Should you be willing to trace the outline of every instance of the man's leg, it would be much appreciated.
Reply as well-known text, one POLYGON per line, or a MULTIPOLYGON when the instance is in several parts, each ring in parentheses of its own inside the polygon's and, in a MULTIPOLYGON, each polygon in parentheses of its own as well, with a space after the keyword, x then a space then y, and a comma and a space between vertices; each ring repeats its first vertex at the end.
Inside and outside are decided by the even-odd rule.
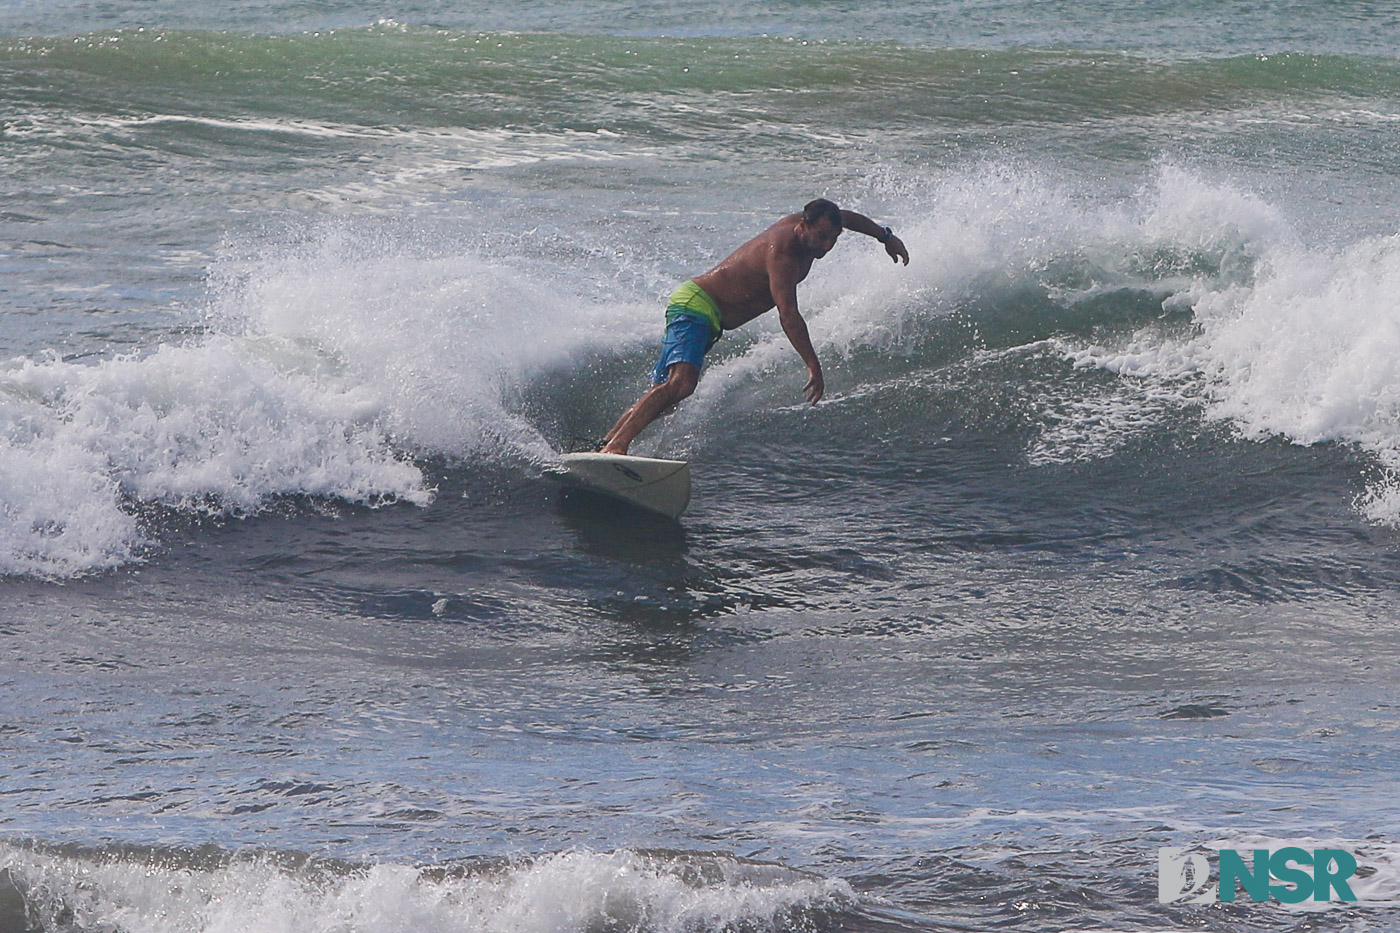
POLYGON ((666 381, 654 386, 623 414, 608 434, 601 452, 615 454, 626 454, 631 443, 644 428, 663 414, 668 413, 681 401, 693 393, 699 379, 699 369, 695 365, 684 362, 675 362, 668 368, 666 381))

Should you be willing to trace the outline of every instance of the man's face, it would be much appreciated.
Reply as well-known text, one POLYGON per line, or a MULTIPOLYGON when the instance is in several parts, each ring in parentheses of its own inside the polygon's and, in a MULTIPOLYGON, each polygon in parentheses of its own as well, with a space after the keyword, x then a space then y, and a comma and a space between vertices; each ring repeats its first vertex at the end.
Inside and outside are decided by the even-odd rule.
POLYGON ((842 227, 824 218, 810 225, 805 222, 800 222, 799 238, 806 250, 815 258, 822 258, 833 248, 842 231, 842 227))

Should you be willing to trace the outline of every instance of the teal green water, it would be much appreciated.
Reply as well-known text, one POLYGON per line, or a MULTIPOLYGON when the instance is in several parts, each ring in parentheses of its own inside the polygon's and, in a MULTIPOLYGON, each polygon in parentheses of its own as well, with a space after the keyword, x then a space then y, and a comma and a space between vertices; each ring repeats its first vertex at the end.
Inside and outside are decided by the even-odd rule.
POLYGON ((16 308, 30 307, 29 283, 67 289, 62 270, 113 255, 76 255, 117 235, 122 273, 100 268, 79 274, 76 288, 104 288, 97 306, 150 310, 151 300, 196 302, 215 244, 249 229, 246 216, 303 218, 365 208, 421 215, 456 211, 464 190, 494 198, 483 223, 490 227, 527 200, 536 216, 556 216, 552 198, 566 196, 579 215, 557 220, 574 230, 625 207, 658 205, 656 192, 681 191, 665 208, 683 213, 725 211, 708 193, 736 178, 755 186, 748 214, 781 209, 816 188, 915 216, 926 210, 942 171, 995 160, 1067 178, 1089 198, 1131 198, 1160 160, 1176 161, 1258 191, 1284 212, 1330 230, 1329 243, 1389 230, 1396 164, 1390 133, 1398 112, 1395 62, 1385 57, 1309 53, 1161 58, 1137 52, 926 48, 886 42, 749 37, 633 38, 483 33, 381 24, 326 33, 270 36, 149 29, 5 41, 4 211, 19 224, 9 263, 21 262, 16 308))
POLYGON ((912 6, 885 0, 863 3, 792 0, 761 4, 696 2, 667 6, 624 0, 536 5, 436 2, 401 2, 374 4, 293 2, 248 2, 218 6, 159 0, 138 4, 19 0, 6 6, 0 26, 6 35, 70 35, 116 28, 149 27, 287 34, 358 27, 384 20, 468 31, 699 37, 764 35, 824 39, 866 39, 932 47, 1069 47, 1142 51, 1157 56, 1212 56, 1306 50, 1325 53, 1392 55, 1400 19, 1390 4, 1371 2, 1321 3, 1316 1, 1261 4, 1240 0, 1164 3, 1152 2, 1028 3, 1023 0, 949 0, 912 6))

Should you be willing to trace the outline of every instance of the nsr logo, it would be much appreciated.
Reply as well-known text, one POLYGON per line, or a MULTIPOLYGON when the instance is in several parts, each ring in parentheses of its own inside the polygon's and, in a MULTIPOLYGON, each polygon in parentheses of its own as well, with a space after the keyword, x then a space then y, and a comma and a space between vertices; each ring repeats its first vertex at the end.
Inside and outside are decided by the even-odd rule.
POLYGON ((1329 901, 1334 890, 1341 901, 1357 901, 1347 881, 1358 868, 1353 854, 1337 849, 1316 849, 1311 852, 1297 847, 1287 847, 1271 852, 1267 849, 1253 849, 1252 864, 1247 865, 1238 850, 1218 849, 1218 883, 1214 889, 1209 887, 1210 868, 1206 855, 1183 848, 1159 848, 1159 903, 1207 904, 1222 901, 1235 901, 1238 883, 1253 901, 1265 901, 1272 897, 1284 903, 1299 903, 1310 898, 1315 901, 1329 901))

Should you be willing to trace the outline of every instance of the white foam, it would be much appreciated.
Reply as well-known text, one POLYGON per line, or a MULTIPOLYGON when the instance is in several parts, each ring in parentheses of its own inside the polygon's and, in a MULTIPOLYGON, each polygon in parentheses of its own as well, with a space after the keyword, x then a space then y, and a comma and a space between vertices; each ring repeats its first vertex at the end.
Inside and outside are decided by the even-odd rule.
MULTIPOLYGON (((1373 453, 1390 469, 1400 468, 1400 237, 1367 239, 1339 251, 1294 251, 1275 254, 1254 285, 1214 291, 1202 286, 1194 296, 1195 316, 1203 331, 1197 348, 1213 387, 1212 413, 1235 422, 1248 437, 1281 435, 1301 445, 1333 441, 1353 443, 1373 453)), ((1396 522, 1400 511, 1387 482, 1373 488, 1365 507, 1372 519, 1396 522)))
POLYGON ((265 133, 276 133, 317 138, 388 137, 395 132, 387 129, 300 120, 236 119, 191 116, 182 114, 157 114, 140 117, 96 117, 72 116, 64 118, 75 125, 120 130, 152 126, 173 125, 203 126, 216 129, 265 133))
MULTIPOLYGON (((0 574, 46 577, 61 577, 85 570, 106 569, 134 559, 142 540, 134 519, 120 507, 120 494, 115 481, 109 477, 98 454, 64 438, 38 437, 30 440, 0 439, 0 574)), ((13 426, 20 420, 6 417, 17 406, 0 391, 0 417, 13 426)))
POLYGON ((1176 387, 1155 381, 1139 385, 1123 384, 1101 395, 1075 396, 1043 400, 1042 416, 1048 424, 1027 451, 1027 461, 1033 465, 1082 462, 1109 457, 1119 452, 1132 440, 1159 425, 1183 405, 1189 396, 1176 387))
POLYGON ((142 858, 107 855, 73 856, 11 848, 0 850, 0 867, 11 873, 44 928, 120 929, 134 933, 372 933, 405 930, 427 933, 468 930, 496 933, 563 933, 613 927, 675 933, 730 929, 751 923, 776 928, 793 910, 838 908, 855 902, 847 884, 720 856, 652 857, 629 851, 604 854, 569 852, 469 873, 433 872, 402 865, 382 864, 354 870, 285 870, 262 858, 234 858, 229 864, 207 868, 177 867, 142 858), (57 920, 71 915, 70 925, 57 920))
POLYGON ((427 501, 431 496, 418 469, 390 447, 378 419, 379 405, 366 391, 276 366, 252 341, 220 335, 186 346, 161 346, 145 357, 125 356, 87 365, 53 358, 17 360, 0 369, 0 509, 6 520, 0 527, 0 573, 60 577, 112 567, 137 558, 146 541, 125 502, 132 499, 207 513, 239 514, 257 511, 271 497, 289 494, 332 496, 356 502, 427 501))
POLYGON ((1367 238, 1340 248, 1305 247, 1276 212, 1253 197, 1175 174, 1163 181, 1158 208, 1146 220, 1150 227, 1173 242, 1216 250, 1222 259, 1220 272, 1196 277, 1167 302, 1169 307, 1191 309, 1194 333, 1183 341, 1148 329, 1121 347, 1067 346, 1065 356, 1079 366, 1097 366, 1135 379, 1157 381, 1199 377, 1207 416, 1232 423, 1247 438, 1281 437, 1298 444, 1348 443, 1372 454, 1384 469, 1358 503, 1367 518, 1391 524, 1400 523, 1400 346, 1400 237, 1367 238))

